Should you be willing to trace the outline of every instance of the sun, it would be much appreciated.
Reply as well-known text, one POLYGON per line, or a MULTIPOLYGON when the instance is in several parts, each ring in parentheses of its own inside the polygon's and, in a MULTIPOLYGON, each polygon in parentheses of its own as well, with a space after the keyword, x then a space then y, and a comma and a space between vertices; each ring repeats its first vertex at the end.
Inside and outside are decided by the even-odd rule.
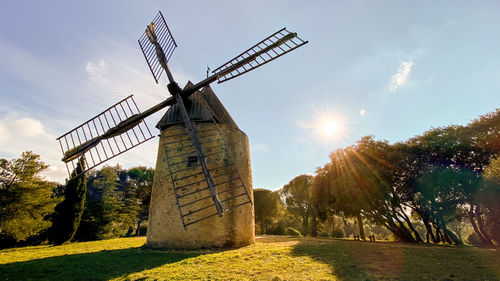
POLYGON ((338 132, 339 126, 337 122, 333 120, 329 119, 330 120, 325 120, 322 125, 322 132, 328 136, 332 136, 336 133, 338 132))
POLYGON ((333 110, 328 107, 326 101, 323 105, 317 106, 312 110, 310 118, 304 118, 297 122, 297 124, 302 130, 303 135, 301 136, 301 140, 308 142, 315 141, 319 145, 317 146, 323 148, 327 147, 330 149, 334 146, 344 144, 349 133, 349 124, 347 120, 348 115, 344 110, 340 109, 333 110))

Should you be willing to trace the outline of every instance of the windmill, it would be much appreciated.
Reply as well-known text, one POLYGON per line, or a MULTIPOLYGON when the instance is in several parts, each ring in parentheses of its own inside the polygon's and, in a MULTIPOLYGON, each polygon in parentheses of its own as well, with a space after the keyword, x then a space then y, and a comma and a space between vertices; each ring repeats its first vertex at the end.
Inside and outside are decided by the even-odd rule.
POLYGON ((154 180, 148 232, 148 244, 155 246, 188 247, 213 246, 233 246, 253 241, 253 199, 248 152, 248 138, 239 129, 209 86, 213 82, 223 83, 261 66, 307 43, 285 28, 274 33, 214 70, 207 78, 195 84, 189 83, 182 89, 177 84, 169 68, 168 63, 177 45, 161 12, 158 13, 137 41, 157 84, 161 75, 165 72, 169 82, 167 87, 171 96, 158 104, 141 113, 132 95, 120 101, 86 122, 58 138, 68 172, 75 169, 77 161, 85 161, 83 173, 153 138, 154 137, 143 119, 164 108, 170 107, 157 126, 161 132, 156 172, 154 180), (218 235, 206 235, 207 226, 217 226, 216 218, 225 219, 223 225, 239 223, 233 218, 223 217, 224 213, 241 206, 246 206, 243 225, 251 225, 244 232, 252 232, 243 235, 245 241, 235 242, 238 230, 233 227, 222 226, 220 232, 231 232, 233 237, 221 242, 211 243, 218 235), (169 218, 174 220, 166 224, 161 221, 169 218), (177 209, 178 215, 172 215, 173 208, 177 209), (174 243, 177 238, 185 242, 174 243), (179 231, 179 224, 184 231, 179 231), (203 222, 204 226, 196 226, 203 222))

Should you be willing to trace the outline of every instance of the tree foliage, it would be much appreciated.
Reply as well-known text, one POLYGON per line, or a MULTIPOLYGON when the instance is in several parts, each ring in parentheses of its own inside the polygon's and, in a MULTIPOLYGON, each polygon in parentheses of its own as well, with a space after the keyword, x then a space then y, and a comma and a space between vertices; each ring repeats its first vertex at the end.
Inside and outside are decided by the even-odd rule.
POLYGON ((52 216, 52 227, 50 228, 49 235, 50 242, 57 244, 61 244, 70 241, 75 234, 79 226, 84 209, 86 196, 86 174, 81 172, 86 168, 82 157, 77 164, 75 171, 73 171, 71 179, 67 181, 63 194, 64 198, 55 208, 54 213, 52 216))
POLYGON ((426 242, 462 244, 462 237, 450 229, 450 223, 462 222, 467 219, 484 246, 498 247, 499 217, 498 209, 500 168, 496 157, 500 154, 500 110, 481 116, 466 126, 451 126, 432 129, 419 136, 414 137, 404 142, 390 144, 386 141, 377 141, 370 137, 364 137, 354 145, 334 151, 330 156, 330 162, 317 169, 313 182, 313 208, 319 217, 325 220, 335 215, 354 218, 358 221, 359 233, 363 236, 362 224, 364 220, 386 227, 399 240, 409 242, 426 242))
POLYGON ((56 183, 47 181, 42 178, 40 173, 48 169, 48 165, 41 161, 40 156, 30 151, 22 153, 21 158, 9 160, 0 159, 0 248, 11 246, 15 244, 24 244, 37 241, 43 239, 44 232, 52 225, 48 217, 52 212, 58 200, 54 197, 52 191, 55 187, 56 183))
POLYGON ((142 167, 137 167, 125 170, 118 166, 105 166, 99 170, 91 171, 88 177, 85 210, 83 214, 81 223, 76 235, 77 240, 92 240, 103 239, 138 234, 141 223, 147 220, 154 169, 142 167))
POLYGON ((282 188, 282 195, 284 198, 284 203, 287 210, 299 220, 302 222, 302 233, 308 233, 309 219, 313 214, 312 203, 312 183, 313 175, 299 175, 293 179, 287 184, 282 188))
POLYGON ((253 189, 254 199, 255 222, 259 223, 260 234, 269 234, 269 225, 275 220, 279 210, 281 203, 280 198, 278 192, 274 192, 270 190, 264 189, 253 189))

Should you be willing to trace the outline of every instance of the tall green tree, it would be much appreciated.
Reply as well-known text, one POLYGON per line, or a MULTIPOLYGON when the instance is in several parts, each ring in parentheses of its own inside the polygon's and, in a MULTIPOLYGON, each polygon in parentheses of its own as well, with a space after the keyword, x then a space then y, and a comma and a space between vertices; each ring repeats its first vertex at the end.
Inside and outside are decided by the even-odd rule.
POLYGON ((53 195, 52 190, 56 187, 56 183, 44 180, 40 173, 48 169, 48 165, 41 161, 40 156, 30 151, 22 152, 21 158, 9 160, 0 159, 0 248, 9 247, 15 244, 21 244, 33 242, 43 238, 42 236, 51 225, 48 215, 52 213, 54 208, 58 201, 53 195))
POLYGON ((62 244, 71 240, 75 234, 80 224, 81 218, 84 210, 86 194, 86 174, 81 172, 85 169, 83 158, 81 158, 66 185, 64 189, 64 199, 55 208, 54 214, 52 216, 52 221, 53 223, 49 231, 49 238, 52 243, 57 244, 62 244))
POLYGON ((313 176, 305 174, 304 175, 300 175, 291 180, 291 181, 282 188, 282 194, 284 198, 285 204, 286 209, 299 220, 301 221, 302 225, 302 233, 305 234, 309 233, 309 220, 313 214, 312 187, 312 182, 313 176))
POLYGON ((135 235, 139 235, 141 227, 144 223, 148 221, 150 201, 154 175, 154 169, 141 166, 131 168, 119 177, 121 178, 120 184, 125 194, 125 209, 129 214, 130 222, 134 222, 134 226, 130 225, 129 234, 131 234, 135 226, 135 235))
POLYGON ((270 224, 272 223, 278 213, 279 209, 279 205, 281 204, 280 198, 278 193, 267 189, 253 189, 254 201, 255 219, 259 224, 261 234, 268 234, 270 224))
POLYGON ((77 236, 78 240, 94 240, 105 239, 123 236, 129 228, 123 226, 124 218, 122 211, 124 207, 123 198, 124 192, 118 189, 119 181, 118 173, 121 167, 115 167, 105 166, 99 170, 91 172, 88 177, 85 209, 80 226, 77 232, 77 236))
POLYGON ((143 167, 137 167, 126 170, 117 165, 113 167, 105 166, 99 170, 91 171, 88 177, 85 210, 83 214, 81 224, 76 235, 76 239, 81 240, 94 240, 133 235, 138 235, 140 227, 148 218, 150 197, 154 173, 154 169, 143 167))

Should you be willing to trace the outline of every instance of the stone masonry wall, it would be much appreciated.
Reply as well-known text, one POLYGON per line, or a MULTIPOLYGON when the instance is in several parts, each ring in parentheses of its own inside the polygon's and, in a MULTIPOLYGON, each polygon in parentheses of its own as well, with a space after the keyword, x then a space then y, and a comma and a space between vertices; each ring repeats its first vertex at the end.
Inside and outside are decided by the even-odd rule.
MULTIPOLYGON (((202 174, 192 177, 193 171, 189 169, 186 155, 172 158, 172 156, 185 154, 194 149, 185 147, 179 140, 185 140, 189 143, 189 136, 180 124, 172 126, 161 132, 158 155, 152 191, 147 238, 147 246, 157 248, 202 248, 225 247, 238 247, 252 244, 255 238, 254 227, 254 210, 252 204, 245 204, 230 210, 221 217, 216 215, 188 226, 184 229, 178 207, 188 201, 198 201, 181 208, 184 214, 213 203, 208 188, 202 192, 192 192, 207 187, 202 174), (177 188, 177 193, 183 196, 177 203, 172 183, 172 175, 176 180, 177 187, 199 182, 186 188, 177 188), (171 165, 167 164, 167 154, 171 165), (177 165, 172 163, 182 163, 177 165)), ((238 170, 253 203, 253 197, 248 139, 244 133, 237 129, 229 129, 225 124, 218 124, 228 148, 230 156, 238 170)), ((238 181, 224 176, 230 172, 231 165, 221 165, 221 154, 207 157, 207 163, 215 179, 220 201, 224 201, 226 198, 240 196, 233 200, 223 202, 228 207, 244 203, 248 198, 246 194, 242 195, 242 188, 238 181)), ((210 148, 218 143, 222 144, 220 136, 213 136, 215 124, 208 122, 199 122, 196 126, 207 155, 216 154, 218 148, 210 148)), ((214 213, 216 207, 211 207, 185 217, 185 223, 214 213)))

